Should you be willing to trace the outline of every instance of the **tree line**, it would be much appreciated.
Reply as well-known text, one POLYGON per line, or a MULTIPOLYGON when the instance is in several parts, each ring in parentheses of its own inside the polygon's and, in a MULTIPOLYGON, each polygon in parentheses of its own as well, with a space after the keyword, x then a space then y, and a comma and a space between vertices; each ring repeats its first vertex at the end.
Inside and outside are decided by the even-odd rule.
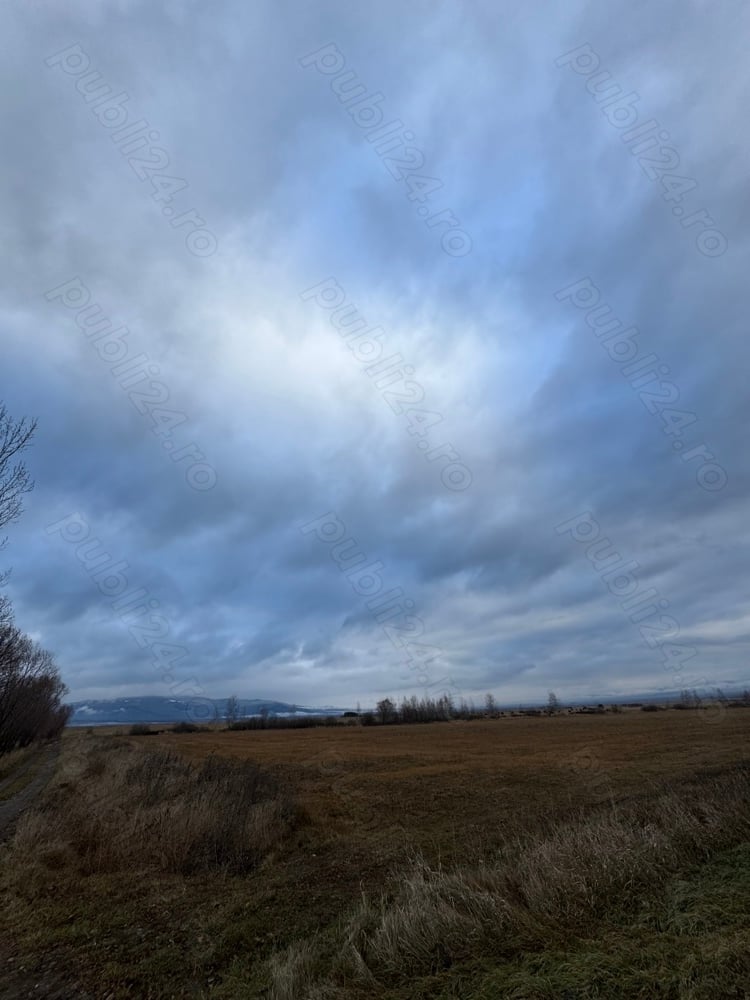
MULTIPOLYGON (((466 720, 502 714, 498 710, 494 696, 487 694, 483 709, 462 699, 457 704, 451 696, 447 694, 437 698, 411 696, 403 698, 399 703, 387 697, 378 702, 375 710, 344 712, 342 718, 365 726, 380 725, 422 723, 462 719, 466 720)), ((239 718, 236 698, 228 699, 225 721, 229 730, 245 730, 304 728, 340 725, 339 716, 276 716, 265 710, 256 716, 239 718)))
MULTIPOLYGON (((624 706, 618 703, 565 707, 554 691, 549 691, 546 705, 501 711, 492 692, 486 694, 482 705, 461 699, 457 702, 448 694, 436 698, 411 696, 402 698, 400 702, 387 697, 379 701, 374 710, 343 712, 342 716, 307 715, 303 716, 275 716, 266 709, 256 716, 240 718, 238 701, 234 696, 228 700, 224 721, 228 730, 291 729, 341 725, 341 721, 366 726, 427 723, 496 718, 503 716, 553 716, 563 713, 590 714, 621 713, 624 706)), ((718 704, 728 707, 750 707, 750 691, 746 690, 735 699, 728 699, 718 687, 713 696, 702 696, 696 691, 683 691, 679 703, 628 703, 629 707, 652 711, 675 709, 702 709, 718 704)), ((180 731, 200 731, 204 726, 183 727, 180 731)))
MULTIPOLYGON (((58 736, 68 720, 72 711, 62 700, 67 690, 61 678, 52 654, 35 642, 15 624, 11 603, 6 595, 0 595, 0 753, 26 746, 34 741, 58 736)), ((18 457, 29 444, 36 428, 35 421, 11 419, 4 405, 0 405, 0 529, 17 520, 23 509, 23 495, 34 487, 26 465, 18 457)), ((7 571, 0 575, 0 588, 6 584, 9 575, 7 571)), ((0 543, 1 550, 7 542, 4 538, 0 543)))

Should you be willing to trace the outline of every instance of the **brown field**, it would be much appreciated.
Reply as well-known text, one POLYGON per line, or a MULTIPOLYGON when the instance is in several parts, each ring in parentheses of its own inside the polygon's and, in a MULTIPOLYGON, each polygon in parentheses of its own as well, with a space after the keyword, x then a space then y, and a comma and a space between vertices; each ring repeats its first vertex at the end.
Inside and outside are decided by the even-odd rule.
POLYGON ((159 745, 197 760, 210 753, 252 759, 282 777, 299 797, 315 827, 359 847, 376 842, 389 853, 418 849, 445 860, 480 846, 491 849, 510 830, 536 825, 541 814, 562 816, 599 802, 652 792, 666 783, 747 758, 750 751, 750 711, 728 710, 720 714, 671 711, 652 713, 630 710, 618 714, 541 717, 507 717, 495 720, 376 727, 344 726, 317 729, 200 733, 139 738, 141 745, 159 745))
MULTIPOLYGON (((16 971, 6 984, 0 971, 0 996, 23 996, 33 977, 51 986, 79 982, 81 997, 560 997, 533 963, 540 944, 533 942, 506 967, 503 958, 446 960, 450 967, 422 980, 417 994, 396 972, 392 989, 345 986, 342 992, 303 988, 290 970, 315 955, 316 976, 343 950, 340 921, 360 906, 374 928, 383 891, 396 892, 417 858, 434 871, 464 870, 469 886, 481 864, 493 864, 499 848, 551 834, 550 845, 567 844, 552 829, 558 821, 578 823, 584 838, 611 801, 624 810, 646 804, 673 785, 749 762, 750 710, 626 712, 398 725, 134 736, 68 731, 47 812, 31 816, 7 851, 0 851, 0 888, 7 903, 0 916, 0 958, 16 971), (211 754, 254 762, 277 778, 283 795, 301 806, 301 820, 268 848, 260 865, 238 874, 219 869, 188 874, 160 866, 152 839, 122 845, 120 862, 115 856, 93 868, 76 859, 76 843, 52 841, 45 829, 72 801, 96 802, 100 792, 105 806, 116 811, 100 817, 116 831, 118 805, 106 806, 107 789, 96 783, 113 758, 142 751, 172 750, 197 766, 211 754), (276 963, 276 986, 269 992, 269 960, 276 963), (519 977, 520 992, 504 992, 513 975, 519 977), (284 949, 298 945, 303 950, 289 960, 284 949)), ((670 997, 715 1000, 742 995, 702 986, 694 992, 639 990, 626 978, 638 967, 641 931, 624 927, 616 941, 602 944, 619 955, 609 981, 597 984, 587 945, 579 954, 582 937, 599 931, 556 931, 562 949, 548 971, 589 985, 571 997, 670 997)), ((709 901, 704 922, 727 905, 722 871, 707 870, 696 898, 709 901)), ((750 904, 750 884, 730 899, 737 912, 732 955, 750 954, 750 932, 741 913, 750 904)), ((675 968, 695 942, 659 938, 653 968, 675 968)), ((706 962, 722 954, 725 930, 718 928, 707 946, 706 962)), ((743 982, 744 966, 736 966, 731 983, 743 982)), ((750 875, 745 856, 730 863, 750 875)), ((663 913, 639 918, 664 922, 663 913)), ((662 881, 670 871, 653 868, 662 881)))

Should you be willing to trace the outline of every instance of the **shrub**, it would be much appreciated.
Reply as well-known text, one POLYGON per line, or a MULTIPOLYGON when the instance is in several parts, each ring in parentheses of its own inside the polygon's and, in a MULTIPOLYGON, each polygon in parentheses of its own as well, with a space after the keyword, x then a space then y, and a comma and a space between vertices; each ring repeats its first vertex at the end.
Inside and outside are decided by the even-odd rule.
POLYGON ((179 756, 162 751, 134 751, 132 747, 113 744, 111 736, 69 752, 67 766, 55 777, 40 811, 30 811, 20 819, 13 848, 32 857, 53 847, 70 852, 84 873, 145 869, 186 874, 217 870, 240 872, 251 870, 297 824, 302 814, 273 777, 250 762, 211 756, 195 767, 179 756))
MULTIPOLYGON (((72 714, 72 707, 63 705, 62 699, 67 690, 59 675, 53 656, 24 634, 13 623, 8 601, 0 595, 0 754, 28 746, 35 741, 58 737, 72 714)), ((2 428, 2 411, 0 407, 0 431, 2 428)))
POLYGON ((173 726, 171 730, 172 733, 186 733, 207 732, 209 731, 207 727, 188 722, 182 721, 173 726))
POLYGON ((131 726, 129 730, 129 735, 134 736, 151 735, 155 734, 149 725, 139 723, 131 726))

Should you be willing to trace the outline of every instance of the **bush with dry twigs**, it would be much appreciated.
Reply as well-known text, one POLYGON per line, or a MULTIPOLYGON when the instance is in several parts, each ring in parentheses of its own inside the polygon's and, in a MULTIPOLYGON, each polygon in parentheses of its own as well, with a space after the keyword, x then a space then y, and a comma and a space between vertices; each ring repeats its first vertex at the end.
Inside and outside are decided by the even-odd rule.
POLYGON ((300 820, 299 810, 273 777, 251 762, 210 756, 195 767, 174 753, 147 750, 135 751, 125 742, 111 737, 91 747, 83 743, 69 751, 41 806, 20 819, 12 848, 21 856, 43 860, 63 856, 83 873, 110 872, 125 869, 146 869, 185 874, 204 871, 244 872, 253 869, 300 820))

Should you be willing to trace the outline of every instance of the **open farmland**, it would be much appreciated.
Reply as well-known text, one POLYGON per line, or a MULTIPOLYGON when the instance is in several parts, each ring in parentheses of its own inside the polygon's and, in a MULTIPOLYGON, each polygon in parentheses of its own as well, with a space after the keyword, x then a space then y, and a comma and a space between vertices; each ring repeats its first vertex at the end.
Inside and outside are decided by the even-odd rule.
POLYGON ((111 734, 66 733, 59 768, 39 811, 29 813, 1 855, 2 888, 8 903, 0 919, 3 997, 37 995, 53 997, 62 984, 76 997, 272 997, 276 1000, 332 998, 556 998, 571 984, 569 997, 669 997, 694 999, 743 996, 728 989, 747 973, 738 955, 750 954, 745 910, 750 903, 750 856, 745 829, 747 787, 731 784, 747 758, 750 712, 739 709, 716 714, 682 711, 501 719, 440 724, 239 732, 214 731, 129 738, 111 734), (490 940, 506 942, 500 952, 486 937, 488 917, 469 904, 478 926, 444 925, 446 891, 453 901, 494 872, 510 850, 551 900, 560 884, 576 885, 603 851, 608 878, 626 877, 630 893, 594 883, 595 918, 584 909, 539 917, 490 940), (223 774, 226 759, 257 765, 273 802, 286 803, 272 826, 255 822, 248 828, 259 845, 248 864, 229 866, 210 860, 226 836, 220 815, 228 804, 206 811, 215 847, 206 852, 204 830, 198 864, 184 824, 208 802, 234 802, 231 781, 216 799, 206 780, 223 774), (157 763, 163 750, 195 766, 196 790, 176 764, 168 766, 182 785, 160 784, 157 763), (719 947, 726 958, 721 974, 698 972, 694 990, 684 964, 699 945, 707 950, 700 968, 711 969, 719 947), (659 859, 644 853, 629 813, 655 826, 648 843, 661 844, 659 859), (643 927, 665 929, 674 892, 680 899, 680 933, 655 936, 643 927), (358 978, 342 960, 355 945, 370 970, 358 978), (699 847, 668 839, 697 821, 699 847), (665 795, 671 789, 693 802, 693 821, 665 795), (672 986, 650 986, 653 968, 671 969, 672 986), (575 849, 569 876, 554 859, 575 849), (383 928, 408 922, 385 946, 383 928), (647 943, 654 953, 640 961, 633 951, 647 943), (150 776, 148 788, 133 782, 132 771, 150 776), (707 912, 685 914, 685 897, 707 912), (170 812, 172 797, 186 794, 177 814, 170 812), (434 926, 420 927, 423 914, 433 914, 434 926), (713 926, 726 911, 730 928, 713 926))
POLYGON ((443 857, 466 851, 470 837, 472 846, 497 844, 508 831, 535 825, 543 815, 563 815, 605 800, 652 792, 666 781, 690 777, 702 770, 733 763, 748 756, 750 741, 750 713, 739 709, 716 713, 666 711, 654 714, 631 709, 617 714, 503 718, 483 721, 383 727, 342 726, 318 729, 164 735, 140 739, 140 744, 164 746, 196 760, 212 753, 251 759, 285 777, 298 795, 317 829, 360 844, 385 841, 390 848, 441 850, 443 857))

